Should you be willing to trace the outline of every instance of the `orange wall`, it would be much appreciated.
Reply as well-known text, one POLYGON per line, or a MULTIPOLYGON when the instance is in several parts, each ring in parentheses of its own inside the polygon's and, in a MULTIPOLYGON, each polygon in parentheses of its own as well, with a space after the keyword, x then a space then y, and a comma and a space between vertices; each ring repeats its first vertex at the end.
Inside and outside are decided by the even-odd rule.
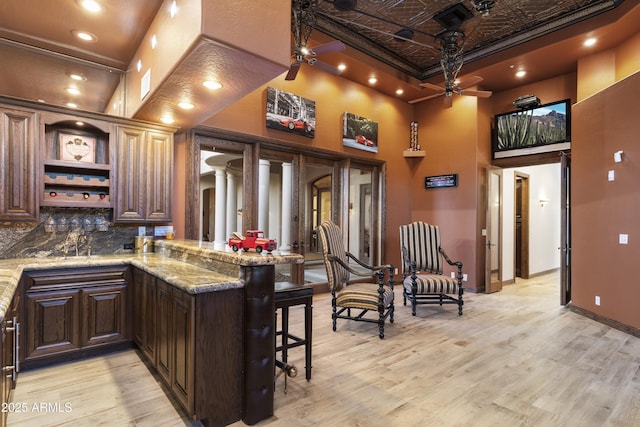
POLYGON ((361 158, 369 158, 386 161, 387 170, 386 193, 386 228, 384 261, 399 265, 400 257, 398 230, 400 225, 409 222, 411 211, 409 191, 412 185, 413 175, 411 169, 414 161, 407 161, 402 155, 403 150, 409 146, 409 128, 414 108, 407 103, 385 95, 366 87, 341 78, 337 78, 304 64, 295 81, 286 81, 282 75, 207 120, 203 125, 271 138, 334 151, 361 158), (314 139, 266 128, 266 87, 273 87, 316 101, 316 129, 314 139), (342 146, 343 112, 349 112, 379 122, 378 153, 371 153, 342 146))
POLYGON ((640 247, 640 224, 637 219, 640 208, 640 145, 637 141, 640 133, 640 108, 635 95, 640 87, 640 71, 573 106, 572 178, 572 303, 579 307, 636 328, 640 328, 640 312, 637 305, 640 300, 640 289, 635 268, 640 247), (629 244, 621 246, 618 242, 620 232, 629 234, 629 244), (615 163, 612 155, 619 150, 624 150, 623 162, 615 163), (607 176, 609 170, 615 171, 615 181, 609 183, 607 176), (601 306, 596 306, 594 302, 596 295, 601 297, 601 306))

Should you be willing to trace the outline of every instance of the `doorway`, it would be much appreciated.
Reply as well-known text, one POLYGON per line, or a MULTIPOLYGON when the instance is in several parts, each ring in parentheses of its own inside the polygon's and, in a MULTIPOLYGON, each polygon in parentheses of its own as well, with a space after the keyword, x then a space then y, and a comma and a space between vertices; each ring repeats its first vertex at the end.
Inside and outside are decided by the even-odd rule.
POLYGON ((529 223, 530 225, 529 216, 529 175, 516 171, 514 175, 515 182, 514 207, 515 241, 514 259, 515 261, 515 276, 524 279, 529 279, 529 223))

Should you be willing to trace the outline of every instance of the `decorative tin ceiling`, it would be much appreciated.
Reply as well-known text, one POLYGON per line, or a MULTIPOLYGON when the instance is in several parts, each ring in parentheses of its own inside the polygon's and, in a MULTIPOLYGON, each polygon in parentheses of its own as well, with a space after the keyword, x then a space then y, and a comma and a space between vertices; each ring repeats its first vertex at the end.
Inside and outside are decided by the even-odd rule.
POLYGON ((315 29, 343 42, 419 80, 424 80, 441 72, 440 59, 441 44, 439 40, 444 32, 453 29, 461 30, 465 35, 462 47, 465 63, 479 59, 610 10, 621 4, 622 0, 401 0, 301 0, 316 8, 316 18, 315 29))

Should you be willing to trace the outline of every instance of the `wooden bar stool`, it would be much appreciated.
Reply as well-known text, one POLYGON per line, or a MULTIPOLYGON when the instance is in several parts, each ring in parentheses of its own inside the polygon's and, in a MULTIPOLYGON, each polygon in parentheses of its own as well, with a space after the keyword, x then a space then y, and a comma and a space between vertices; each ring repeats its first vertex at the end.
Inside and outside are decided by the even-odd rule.
MULTIPOLYGON (((313 289, 306 286, 280 282, 275 284, 275 290, 274 299, 276 312, 281 308, 281 329, 276 331, 276 365, 286 373, 285 380, 285 393, 286 391, 286 376, 293 377, 297 375, 297 369, 292 365, 288 365, 288 353, 289 349, 301 346, 305 346, 305 369, 307 381, 311 380, 312 314, 313 289), (304 324, 304 338, 299 337, 289 332, 289 307, 303 304, 305 305, 304 324), (280 360, 277 356, 280 352, 280 360)), ((276 329, 278 327, 276 318, 276 329)))

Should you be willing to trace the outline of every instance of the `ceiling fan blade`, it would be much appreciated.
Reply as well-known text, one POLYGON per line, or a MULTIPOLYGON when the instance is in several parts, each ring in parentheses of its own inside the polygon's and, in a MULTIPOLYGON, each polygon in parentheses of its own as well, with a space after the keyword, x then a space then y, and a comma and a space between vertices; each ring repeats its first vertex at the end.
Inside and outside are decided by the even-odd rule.
POLYGON ((438 91, 443 91, 444 89, 445 88, 426 82, 424 83, 420 83, 420 86, 426 88, 427 88, 438 91))
POLYGON ((435 98, 444 94, 444 92, 442 92, 437 94, 436 94, 420 98, 408 101, 408 103, 413 104, 421 102, 426 100, 435 98))
POLYGON ((450 108, 452 105, 453 96, 449 95, 444 97, 444 108, 450 108))
POLYGON ((300 68, 301 63, 296 61, 291 65, 289 70, 285 78, 285 80, 293 80, 295 79, 300 68))
POLYGON ((334 75, 338 75, 341 73, 340 72, 337 67, 335 67, 327 63, 320 60, 316 60, 313 62, 309 61, 309 64, 321 70, 329 73, 334 75))
POLYGON ((333 41, 328 43, 320 45, 310 48, 310 55, 319 55, 327 53, 342 51, 345 49, 345 45, 339 41, 333 41))
POLYGON ((459 95, 474 96, 482 98, 487 98, 491 96, 493 92, 489 91, 471 90, 463 90, 459 91, 459 95))
POLYGON ((459 89, 464 89, 475 85, 479 83, 483 80, 483 78, 479 76, 474 76, 460 82, 455 86, 459 89))

